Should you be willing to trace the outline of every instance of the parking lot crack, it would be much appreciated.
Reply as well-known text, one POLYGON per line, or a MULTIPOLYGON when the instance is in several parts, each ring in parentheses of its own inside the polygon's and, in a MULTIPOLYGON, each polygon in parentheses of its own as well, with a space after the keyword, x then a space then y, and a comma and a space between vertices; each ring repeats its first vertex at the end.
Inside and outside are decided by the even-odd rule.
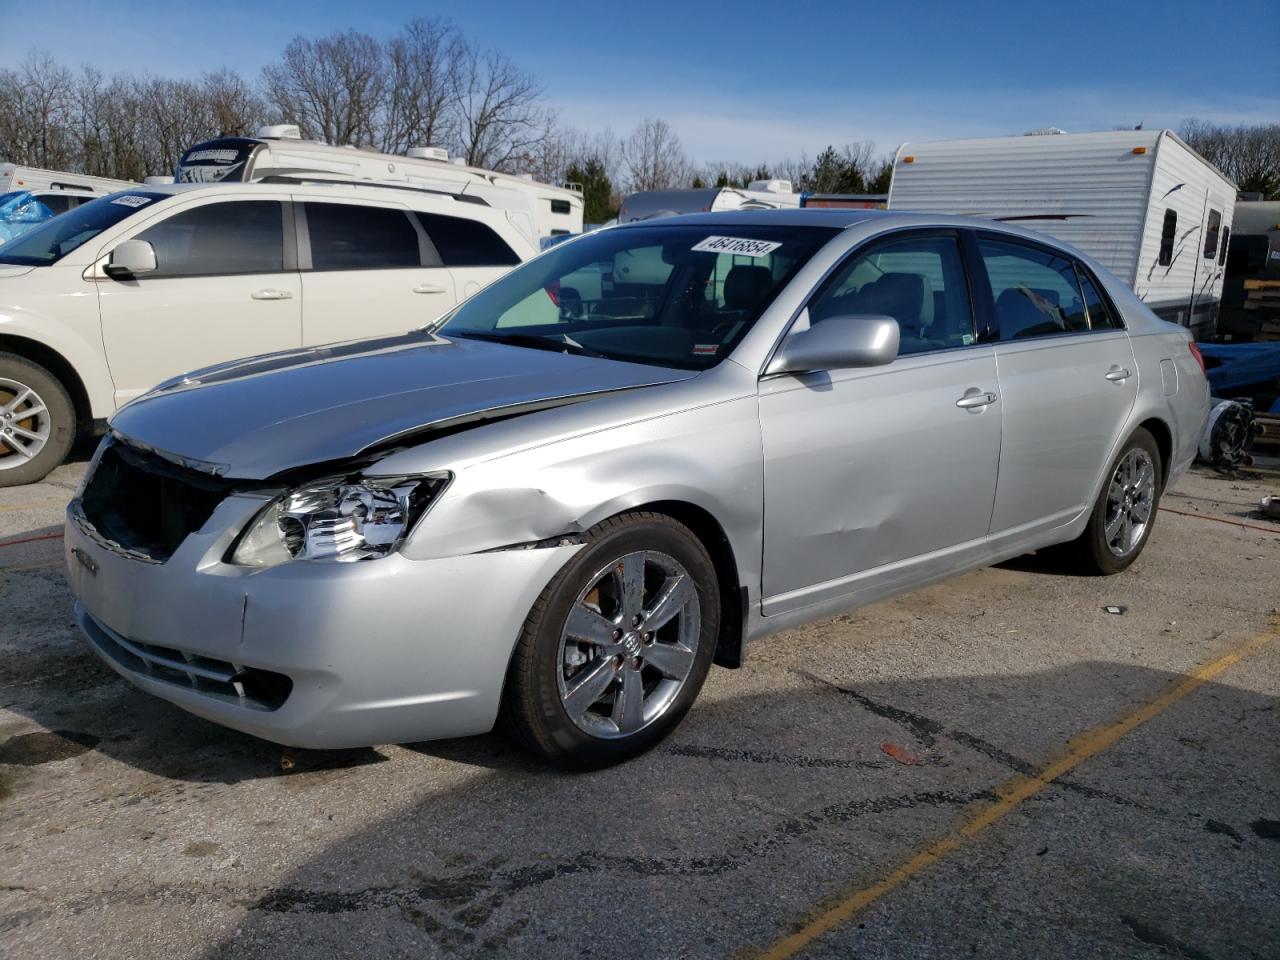
MULTIPOLYGON (((854 701, 872 713, 898 724, 917 738, 922 745, 932 748, 940 738, 968 748, 1012 771, 1027 776, 1034 775, 1038 768, 1032 762, 1017 756, 974 734, 949 727, 942 722, 896 707, 878 702, 858 691, 809 672, 797 671, 801 675, 854 701)), ((1162 816, 1168 815, 1167 809, 1150 806, 1119 794, 1089 786, 1064 777, 1055 781, 1056 786, 1088 798, 1100 800, 1162 816)))

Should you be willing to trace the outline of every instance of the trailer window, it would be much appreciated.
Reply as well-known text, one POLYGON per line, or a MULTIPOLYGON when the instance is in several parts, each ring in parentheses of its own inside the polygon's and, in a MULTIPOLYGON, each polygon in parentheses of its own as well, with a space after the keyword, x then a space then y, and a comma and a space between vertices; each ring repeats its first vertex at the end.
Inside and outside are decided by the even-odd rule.
POLYGON ((550 203, 551 212, 554 214, 569 214, 571 210, 570 202, 566 200, 551 200, 550 203))
POLYGON ((445 215, 416 212, 418 218, 437 250, 446 267, 490 267, 519 265, 521 259, 492 228, 478 221, 445 215))
POLYGON ((1218 249, 1222 218, 1221 212, 1216 210, 1210 210, 1203 251, 1203 257, 1207 259, 1215 259, 1218 255, 1218 249))
POLYGON ((1168 266, 1172 264, 1174 253, 1174 249, 1177 225, 1177 212, 1171 209, 1166 209, 1164 216, 1158 259, 1159 266, 1168 266))
POLYGON ((1230 237, 1230 227, 1225 227, 1222 232, 1222 236, 1218 261, 1218 266, 1224 266, 1227 260, 1230 237))

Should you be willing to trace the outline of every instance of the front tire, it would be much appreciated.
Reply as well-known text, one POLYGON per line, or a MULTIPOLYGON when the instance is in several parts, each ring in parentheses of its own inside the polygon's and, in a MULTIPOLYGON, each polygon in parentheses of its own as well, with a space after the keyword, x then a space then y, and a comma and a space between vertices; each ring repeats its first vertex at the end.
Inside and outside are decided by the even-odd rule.
POLYGON ((1086 574, 1109 575, 1121 572, 1134 562, 1145 547, 1154 525, 1163 483, 1163 468, 1158 446, 1149 432, 1139 427, 1131 436, 1115 459, 1083 533, 1071 546, 1077 570, 1086 574))
POLYGON ((36 482, 44 477, 66 457, 75 438, 77 425, 74 406, 65 387, 44 367, 15 354, 0 352, 0 488, 36 482))
POLYGON ((586 534, 586 544, 545 589, 533 606, 509 667, 503 701, 503 722, 529 749, 562 766, 591 770, 617 763, 650 749, 674 729, 697 697, 712 661, 719 630, 720 602, 716 572, 706 549, 688 528, 668 516, 637 511, 606 520, 586 534))

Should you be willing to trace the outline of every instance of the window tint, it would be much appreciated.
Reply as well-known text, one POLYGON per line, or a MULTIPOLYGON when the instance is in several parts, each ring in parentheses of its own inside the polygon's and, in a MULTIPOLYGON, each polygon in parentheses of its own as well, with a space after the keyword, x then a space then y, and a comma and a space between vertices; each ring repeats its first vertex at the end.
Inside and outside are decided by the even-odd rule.
POLYGON ((571 211, 571 205, 569 201, 565 200, 551 200, 550 203, 551 212, 555 214, 569 214, 571 211))
POLYGON ((406 212, 398 209, 348 204, 320 203, 304 203, 311 252, 311 265, 313 270, 352 270, 415 267, 422 265, 418 233, 406 212))
POLYGON ((444 215, 417 212, 417 216, 446 266, 466 267, 481 266, 513 266, 521 262, 519 257, 498 234, 486 225, 477 221, 444 215))
POLYGON ((1218 265, 1221 266, 1225 265, 1227 260, 1230 237, 1231 232, 1229 226, 1223 229, 1218 260, 1218 265))
POLYGON ((1159 266, 1170 266, 1173 259, 1177 224, 1177 212, 1171 209, 1166 209, 1163 222, 1158 259, 1159 266))
POLYGON ((155 251, 158 269, 146 278, 279 272, 284 269, 283 252, 282 204, 275 201, 232 201, 213 203, 178 213, 143 231, 135 239, 150 241, 155 251))
POLYGON ((901 355, 968 345, 974 342, 971 308, 963 265, 955 237, 909 237, 880 245, 856 255, 834 275, 808 307, 811 326, 838 314, 877 314, 892 316, 899 323, 901 355))
POLYGON ((616 359, 703 370, 727 357, 772 300, 819 247, 835 236, 835 230, 817 225, 787 226, 734 223, 732 236, 717 235, 708 227, 689 227, 672 218, 655 225, 601 231, 549 249, 543 255, 482 289, 452 312, 438 329, 445 337, 508 338, 526 347, 532 338, 544 338, 553 349, 598 353, 616 359))
POLYGON ((1218 250, 1222 219, 1221 212, 1217 210, 1210 210, 1203 248, 1203 257, 1207 259, 1215 259, 1218 254, 1218 250))
POLYGON ((998 338, 1002 341, 1086 331, 1089 326, 1073 264, 1065 258, 1045 250, 1011 242, 980 239, 977 244, 989 277, 995 309, 998 338))
POLYGON ((1086 308, 1090 330, 1122 328, 1122 326, 1113 314, 1104 298, 1087 273, 1078 265, 1077 272, 1086 308))

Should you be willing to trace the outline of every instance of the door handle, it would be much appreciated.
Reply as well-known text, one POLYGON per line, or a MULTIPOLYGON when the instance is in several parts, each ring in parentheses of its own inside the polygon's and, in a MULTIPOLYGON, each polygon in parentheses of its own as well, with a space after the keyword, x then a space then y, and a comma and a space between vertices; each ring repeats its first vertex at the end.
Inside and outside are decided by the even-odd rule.
POLYGON ((956 401, 956 406, 963 409, 967 409, 980 408, 995 403, 998 399, 996 394, 992 392, 976 392, 967 394, 956 401))
POLYGON ((1132 375, 1129 369, 1120 367, 1117 365, 1113 365, 1104 377, 1109 381, 1117 383, 1122 383, 1132 375))
POLYGON ((284 300, 291 299, 293 295, 292 291, 280 289, 262 289, 251 294, 251 298, 257 300, 284 300))
POLYGON ((419 294, 432 294, 447 293, 447 288, 441 285, 430 283, 423 283, 413 287, 413 292, 419 294))

